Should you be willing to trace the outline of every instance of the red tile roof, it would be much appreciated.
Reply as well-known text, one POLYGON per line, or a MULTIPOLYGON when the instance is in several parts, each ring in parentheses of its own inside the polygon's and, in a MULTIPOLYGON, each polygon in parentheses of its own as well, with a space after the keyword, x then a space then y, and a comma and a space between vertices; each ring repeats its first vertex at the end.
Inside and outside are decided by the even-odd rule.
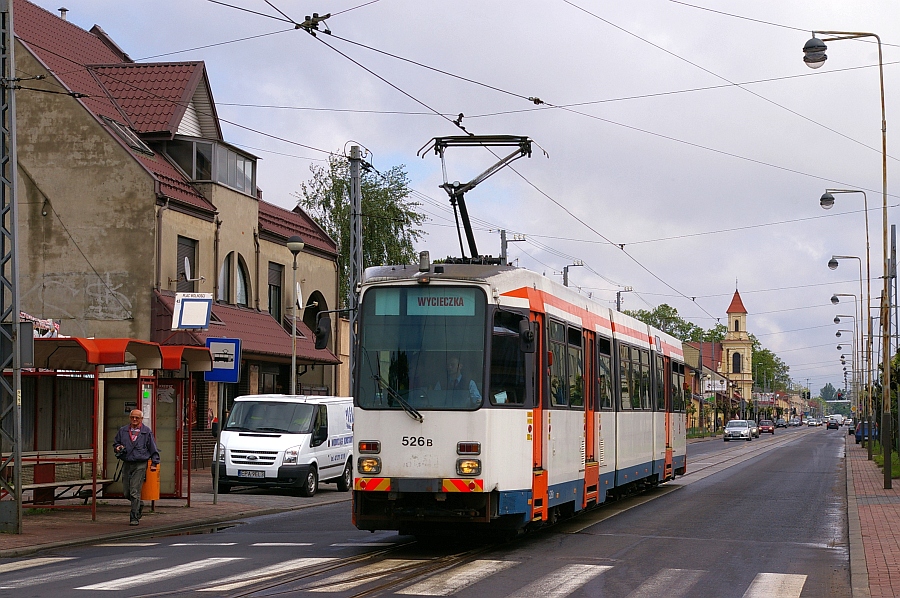
POLYGON ((129 117, 134 129, 141 134, 164 133, 170 139, 175 133, 198 83, 204 75, 204 66, 202 62, 179 62, 175 63, 125 64, 94 66, 90 68, 118 105, 129 117))
MULTIPOLYGON (((125 77, 124 72, 130 69, 140 72, 149 65, 121 62, 122 57, 105 44, 101 38, 25 0, 14 0, 16 38, 71 91, 87 95, 77 100, 95 115, 106 117, 140 130, 134 118, 148 126, 152 119, 143 115, 135 90, 128 96, 126 82, 136 81, 136 77, 125 77), (136 111, 132 115, 115 101, 115 95, 101 83, 102 79, 112 86, 114 77, 123 80, 112 87, 136 111), (93 69, 89 65, 107 65, 93 69), (94 75, 101 72, 106 75, 94 75), (108 65, 117 64, 115 68, 108 65)), ((160 181, 160 191, 168 197, 211 212, 217 211, 165 158, 130 152, 160 181)), ((193 81, 197 67, 192 67, 193 81)))
POLYGON ((337 246, 335 241, 307 214, 299 208, 290 211, 260 200, 259 205, 259 222, 261 231, 267 231, 286 238, 299 233, 307 245, 325 252, 330 255, 337 256, 337 246))
MULTIPOLYGON (((269 313, 215 302, 212 309, 214 320, 207 331, 183 331, 172 335, 171 322, 175 294, 168 291, 156 291, 154 305, 154 329, 153 340, 161 344, 204 345, 207 337, 241 338, 242 344, 242 352, 246 354, 265 355, 291 358, 292 353, 291 336, 269 313)), ((314 342, 314 334, 298 319, 297 326, 297 358, 306 363, 337 364, 341 361, 328 349, 316 350, 314 342)))
POLYGON ((726 311, 727 314, 737 313, 741 313, 745 314, 748 313, 742 302, 741 298, 738 291, 736 290, 730 305, 726 311))

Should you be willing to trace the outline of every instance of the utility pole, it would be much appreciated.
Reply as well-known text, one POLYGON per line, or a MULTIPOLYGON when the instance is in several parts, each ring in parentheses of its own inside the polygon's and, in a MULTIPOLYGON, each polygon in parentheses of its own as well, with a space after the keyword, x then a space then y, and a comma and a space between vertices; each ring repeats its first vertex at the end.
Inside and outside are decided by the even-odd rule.
POLYGON ((362 272, 361 184, 360 173, 361 156, 359 146, 353 145, 351 149, 350 164, 350 271, 350 286, 348 299, 350 330, 349 365, 349 378, 351 395, 355 390, 355 373, 358 350, 358 289, 361 282, 362 272))
POLYGON ((623 292, 631 292, 634 288, 630 286, 626 286, 621 290, 616 291, 616 310, 621 313, 621 296, 623 292))
POLYGON ((15 72, 13 18, 13 0, 0 0, 0 67, 2 71, 2 98, 0 102, 0 338, 0 344, 4 349, 0 354, 0 370, 12 370, 11 380, 0 375, 0 443, 9 447, 0 453, 0 487, 11 496, 12 500, 0 501, 0 532, 22 534, 22 471, 21 388, 21 358, 19 344, 19 294, 17 236, 17 194, 16 117, 14 84, 15 72))

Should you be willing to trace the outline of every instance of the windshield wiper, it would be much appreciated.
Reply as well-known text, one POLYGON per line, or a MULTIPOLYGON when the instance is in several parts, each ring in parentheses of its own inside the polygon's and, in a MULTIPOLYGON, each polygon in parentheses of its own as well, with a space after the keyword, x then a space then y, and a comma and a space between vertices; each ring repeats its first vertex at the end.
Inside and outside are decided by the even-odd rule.
POLYGON ((423 416, 415 409, 405 401, 399 393, 388 385, 381 376, 377 374, 373 374, 373 378, 383 390, 387 391, 390 397, 396 400, 407 414, 412 418, 420 423, 423 423, 423 416))
POLYGON ((254 431, 263 431, 283 433, 289 433, 289 430, 281 429, 282 428, 268 427, 262 427, 254 429, 254 431))
POLYGON ((228 431, 252 431, 248 428, 239 426, 228 426, 223 430, 228 431))

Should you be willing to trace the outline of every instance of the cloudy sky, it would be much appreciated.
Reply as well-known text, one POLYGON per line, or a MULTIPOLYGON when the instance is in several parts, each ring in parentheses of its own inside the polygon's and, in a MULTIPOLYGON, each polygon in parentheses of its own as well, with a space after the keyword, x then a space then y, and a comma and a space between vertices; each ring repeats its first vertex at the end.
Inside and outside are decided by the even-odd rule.
MULTIPOLYGON (((835 208, 824 212, 817 201, 826 188, 865 190, 868 199, 873 306, 882 292, 881 129, 877 45, 866 40, 829 42, 828 62, 816 71, 804 66, 801 49, 813 30, 871 31, 882 37, 888 131, 887 144, 889 179, 900 171, 900 3, 883 0, 726 2, 722 0, 599 2, 584 0, 516 0, 433 2, 418 0, 177 0, 37 0, 48 11, 66 5, 70 21, 86 29, 98 23, 135 61, 205 61, 219 116, 247 128, 223 124, 225 138, 262 158, 257 176, 266 200, 290 208, 311 167, 356 143, 366 148, 376 169, 405 165, 428 222, 422 245, 434 258, 460 254, 437 155, 416 153, 434 137, 462 134, 452 122, 462 112, 462 125, 471 133, 527 136, 536 142, 534 155, 493 176, 466 196, 480 253, 499 255, 499 229, 526 238, 510 245, 509 255, 521 266, 561 278, 563 268, 580 260, 585 266, 569 268, 570 285, 611 306, 622 288, 625 309, 649 309, 666 302, 691 322, 708 329, 721 319, 737 286, 748 311, 749 330, 790 366, 793 380, 816 391, 827 383, 843 386, 839 355, 853 350, 837 351, 836 330, 855 328, 851 317, 835 325, 835 315, 856 313, 852 296, 832 306, 832 293, 860 294, 860 265, 866 278, 866 226, 862 194, 838 195, 835 208), (312 36, 290 24, 314 12, 333 15, 326 22, 333 35, 312 36), (832 271, 826 265, 832 255, 859 256, 832 271)), ((497 161, 484 149, 451 148, 447 153, 447 178, 466 182, 497 161)), ((900 200, 888 187, 891 224, 900 200)))

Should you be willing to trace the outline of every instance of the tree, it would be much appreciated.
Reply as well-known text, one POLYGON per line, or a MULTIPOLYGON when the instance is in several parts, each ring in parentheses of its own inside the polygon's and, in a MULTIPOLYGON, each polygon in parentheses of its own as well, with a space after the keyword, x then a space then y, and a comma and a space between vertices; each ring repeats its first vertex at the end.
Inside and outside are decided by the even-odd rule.
POLYGON ((753 381, 756 388, 772 391, 785 390, 790 385, 789 368, 781 359, 770 350, 762 348, 756 340, 752 354, 753 372, 753 381))
POLYGON ((685 320, 679 316, 677 309, 666 304, 662 304, 651 310, 627 310, 623 312, 683 341, 698 339, 703 335, 703 329, 685 320))
MULTIPOLYGON (((409 180, 404 165, 399 165, 379 174, 368 171, 361 172, 362 244, 362 267, 385 264, 410 264, 418 262, 414 244, 425 235, 420 227, 426 216, 418 211, 420 204, 410 200, 409 180)), ((350 290, 350 169, 349 160, 341 156, 331 155, 327 166, 311 165, 312 179, 302 184, 300 192, 293 195, 298 199, 297 205, 303 209, 337 242, 339 251, 338 263, 340 287, 339 301, 341 309, 347 307, 350 290)))
POLYGON ((829 381, 824 387, 820 389, 820 395, 824 401, 832 401, 836 399, 837 395, 837 391, 829 381))

